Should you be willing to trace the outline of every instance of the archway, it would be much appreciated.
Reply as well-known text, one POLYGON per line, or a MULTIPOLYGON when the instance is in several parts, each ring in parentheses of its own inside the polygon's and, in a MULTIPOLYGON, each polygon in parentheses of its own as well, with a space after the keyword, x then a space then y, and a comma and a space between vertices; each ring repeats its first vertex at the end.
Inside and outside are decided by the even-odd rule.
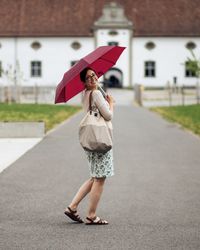
POLYGON ((107 71, 104 75, 104 86, 105 88, 109 87, 114 88, 122 88, 123 86, 123 73, 120 69, 116 68, 111 68, 111 69, 107 71))

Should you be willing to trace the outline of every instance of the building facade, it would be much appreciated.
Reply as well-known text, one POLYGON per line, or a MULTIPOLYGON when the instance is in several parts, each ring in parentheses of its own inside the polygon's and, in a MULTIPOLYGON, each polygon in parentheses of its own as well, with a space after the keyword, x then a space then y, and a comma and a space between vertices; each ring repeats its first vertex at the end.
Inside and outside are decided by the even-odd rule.
POLYGON ((179 0, 172 4, 168 1, 155 0, 150 6, 148 1, 118 1, 114 2, 106 1, 88 1, 80 0, 73 4, 72 0, 58 1, 45 1, 47 5, 41 5, 41 1, 15 1, 9 0, 7 5, 1 0, 0 4, 4 11, 8 12, 12 6, 16 12, 17 20, 1 24, 0 31, 0 80, 1 86, 11 85, 30 86, 56 86, 62 78, 64 72, 68 70, 79 59, 92 51, 98 46, 109 45, 125 46, 126 48, 115 66, 100 79, 112 87, 132 87, 136 84, 142 84, 147 87, 165 87, 167 82, 183 85, 196 86, 196 79, 193 73, 186 69, 187 58, 191 57, 190 48, 199 58, 200 52, 200 13, 194 9, 200 4, 199 0, 187 1, 179 0), (35 3, 36 12, 31 9, 33 2, 35 3), (65 19, 59 16, 65 14, 65 19))

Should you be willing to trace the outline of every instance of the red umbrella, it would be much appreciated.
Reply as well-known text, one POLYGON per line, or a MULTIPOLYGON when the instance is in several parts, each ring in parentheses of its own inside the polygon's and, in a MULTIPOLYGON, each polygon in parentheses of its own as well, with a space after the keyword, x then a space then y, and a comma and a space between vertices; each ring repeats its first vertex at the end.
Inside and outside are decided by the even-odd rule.
POLYGON ((80 73, 84 68, 89 67, 93 69, 97 74, 98 77, 102 76, 105 72, 106 72, 114 65, 121 54, 125 48, 126 47, 112 46, 103 46, 99 47, 91 53, 84 57, 75 64, 70 70, 65 73, 62 80, 58 85, 56 89, 55 103, 59 103, 68 101, 70 99, 77 94, 84 90, 85 88, 84 84, 81 82, 80 77, 80 73))

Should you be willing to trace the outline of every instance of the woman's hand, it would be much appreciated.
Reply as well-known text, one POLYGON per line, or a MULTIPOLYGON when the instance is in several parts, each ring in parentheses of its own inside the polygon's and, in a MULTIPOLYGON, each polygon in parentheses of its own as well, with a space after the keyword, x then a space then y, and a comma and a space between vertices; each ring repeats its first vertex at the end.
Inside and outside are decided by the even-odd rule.
POLYGON ((107 100, 109 104, 113 104, 115 102, 112 96, 111 95, 107 95, 106 97, 106 101, 107 100))

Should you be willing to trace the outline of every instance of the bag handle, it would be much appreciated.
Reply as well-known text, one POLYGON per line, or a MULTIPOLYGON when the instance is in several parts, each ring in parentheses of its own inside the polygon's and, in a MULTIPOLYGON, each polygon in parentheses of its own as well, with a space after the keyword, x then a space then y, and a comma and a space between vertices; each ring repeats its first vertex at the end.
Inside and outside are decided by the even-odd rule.
POLYGON ((92 95, 93 91, 91 91, 89 97, 89 111, 92 111, 92 95))

